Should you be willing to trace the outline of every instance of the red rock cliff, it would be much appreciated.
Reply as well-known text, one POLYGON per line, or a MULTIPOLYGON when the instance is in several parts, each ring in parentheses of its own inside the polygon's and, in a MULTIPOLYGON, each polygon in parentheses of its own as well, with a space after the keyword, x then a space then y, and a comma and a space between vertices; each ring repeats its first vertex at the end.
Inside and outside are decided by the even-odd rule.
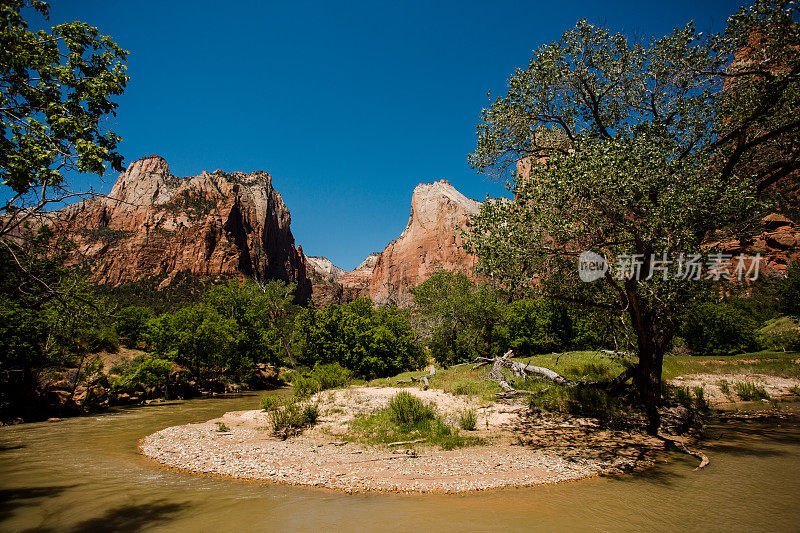
POLYGON ((75 262, 86 261, 94 282, 117 285, 151 276, 163 277, 162 286, 169 284, 181 271, 201 276, 222 275, 243 275, 260 280, 280 279, 297 283, 297 299, 304 302, 310 294, 310 283, 306 275, 306 264, 302 251, 296 248, 290 228, 291 216, 279 193, 273 188, 270 175, 265 172, 206 172, 191 178, 178 178, 171 175, 166 160, 156 155, 133 161, 119 177, 107 198, 95 198, 72 205, 54 214, 53 224, 79 243, 75 262))
POLYGON ((408 224, 398 239, 388 245, 378 257, 373 270, 369 286, 370 297, 377 303, 396 303, 402 306, 410 306, 413 300, 410 290, 426 280, 437 270, 459 271, 471 273, 476 261, 475 257, 467 253, 462 246, 461 231, 466 228, 470 217, 480 211, 481 203, 464 196, 445 180, 429 184, 420 184, 415 188, 412 198, 412 209, 408 224))

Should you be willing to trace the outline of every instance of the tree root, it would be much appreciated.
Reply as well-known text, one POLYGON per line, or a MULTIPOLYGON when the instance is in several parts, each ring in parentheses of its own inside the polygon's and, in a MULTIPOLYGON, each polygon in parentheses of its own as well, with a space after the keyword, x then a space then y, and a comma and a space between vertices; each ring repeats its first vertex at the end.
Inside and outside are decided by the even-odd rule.
POLYGON ((676 439, 672 439, 659 435, 657 437, 668 445, 673 447, 677 450, 689 455, 693 456, 701 460, 700 465, 693 469, 694 472, 704 468, 710 464, 710 460, 704 453, 687 448, 685 444, 681 441, 676 439))

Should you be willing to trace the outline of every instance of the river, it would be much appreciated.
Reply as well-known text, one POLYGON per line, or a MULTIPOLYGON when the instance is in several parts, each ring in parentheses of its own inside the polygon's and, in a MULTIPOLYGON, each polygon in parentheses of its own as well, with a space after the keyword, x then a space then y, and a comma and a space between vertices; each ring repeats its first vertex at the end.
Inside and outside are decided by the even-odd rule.
POLYGON ((493 530, 592 531, 800 531, 800 425, 758 422, 712 427, 703 448, 713 462, 705 471, 692 472, 696 459, 680 455, 641 474, 610 478, 597 478, 557 485, 462 495, 344 494, 324 489, 306 488, 198 476, 167 470, 137 453, 137 440, 167 426, 207 420, 230 410, 256 409, 262 393, 249 393, 232 397, 200 399, 116 410, 105 414, 67 419, 59 423, 38 423, 0 428, 0 531, 179 531, 183 532, 316 531, 488 531, 493 530))

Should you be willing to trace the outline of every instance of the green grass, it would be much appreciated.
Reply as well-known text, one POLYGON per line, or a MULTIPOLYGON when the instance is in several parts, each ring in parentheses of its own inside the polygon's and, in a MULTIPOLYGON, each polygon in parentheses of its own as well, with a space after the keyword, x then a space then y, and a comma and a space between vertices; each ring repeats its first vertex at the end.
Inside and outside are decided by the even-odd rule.
POLYGON ((764 399, 769 399, 769 395, 764 387, 752 382, 747 381, 745 382, 736 382, 734 385, 734 389, 739 398, 745 401, 756 401, 764 399))
POLYGON ((398 424, 389 407, 369 415, 359 416, 350 423, 350 430, 346 439, 351 441, 364 443, 372 445, 385 445, 393 442, 425 439, 424 445, 431 445, 447 450, 468 446, 473 446, 486 444, 486 440, 476 437, 461 435, 459 430, 447 424, 441 416, 435 415, 431 418, 426 418, 412 424, 398 424))
POLYGON ((720 379, 717 383, 722 393, 731 401, 735 401, 735 398, 731 389, 729 382, 725 379, 720 379))
POLYGON ((713 357, 703 356, 687 357, 689 356, 669 357, 664 359, 663 374, 664 379, 670 379, 683 375, 705 373, 732 374, 746 374, 750 373, 771 375, 788 378, 800 378, 800 365, 794 362, 800 356, 799 352, 788 352, 763 351, 731 356, 717 356, 713 357))
MULTIPOLYGON (((622 372, 624 368, 621 360, 593 351, 578 351, 556 356, 551 354, 515 359, 537 366, 547 367, 571 379, 584 379, 593 380, 610 378, 622 372)), ((485 366, 472 371, 472 363, 443 369, 438 367, 435 375, 430 378, 430 386, 457 395, 467 395, 486 401, 494 400, 495 394, 501 392, 501 388, 496 384, 486 379, 490 366, 485 366)), ((365 384, 369 386, 404 386, 419 387, 416 383, 408 384, 396 383, 400 380, 407 380, 412 376, 417 378, 427 373, 419 370, 418 372, 406 372, 388 379, 384 378, 375 379, 365 384)), ((515 387, 533 390, 547 386, 550 382, 531 377, 527 382, 516 380, 515 387)))
POLYGON ((459 421, 459 427, 464 430, 471 431, 475 430, 477 426, 477 413, 475 409, 463 409, 459 414, 458 423, 459 421))

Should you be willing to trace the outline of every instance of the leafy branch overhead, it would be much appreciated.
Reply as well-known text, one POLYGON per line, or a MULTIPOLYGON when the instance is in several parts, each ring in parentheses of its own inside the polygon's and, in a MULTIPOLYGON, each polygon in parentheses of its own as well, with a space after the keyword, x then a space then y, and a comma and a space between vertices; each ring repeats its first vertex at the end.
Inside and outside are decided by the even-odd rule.
POLYGON ((65 186, 66 173, 72 172, 104 174, 108 167, 122 171, 123 157, 116 150, 121 138, 114 132, 104 127, 103 118, 115 114, 117 104, 111 98, 122 94, 129 79, 124 63, 128 53, 107 36, 101 35, 98 29, 81 22, 59 24, 48 30, 31 31, 20 11, 31 8, 48 18, 48 5, 42 1, 8 0, 0 5, 0 177, 3 185, 13 191, 0 210, 4 216, 0 229, 0 238, 14 231, 19 225, 48 204, 81 195, 65 186))

